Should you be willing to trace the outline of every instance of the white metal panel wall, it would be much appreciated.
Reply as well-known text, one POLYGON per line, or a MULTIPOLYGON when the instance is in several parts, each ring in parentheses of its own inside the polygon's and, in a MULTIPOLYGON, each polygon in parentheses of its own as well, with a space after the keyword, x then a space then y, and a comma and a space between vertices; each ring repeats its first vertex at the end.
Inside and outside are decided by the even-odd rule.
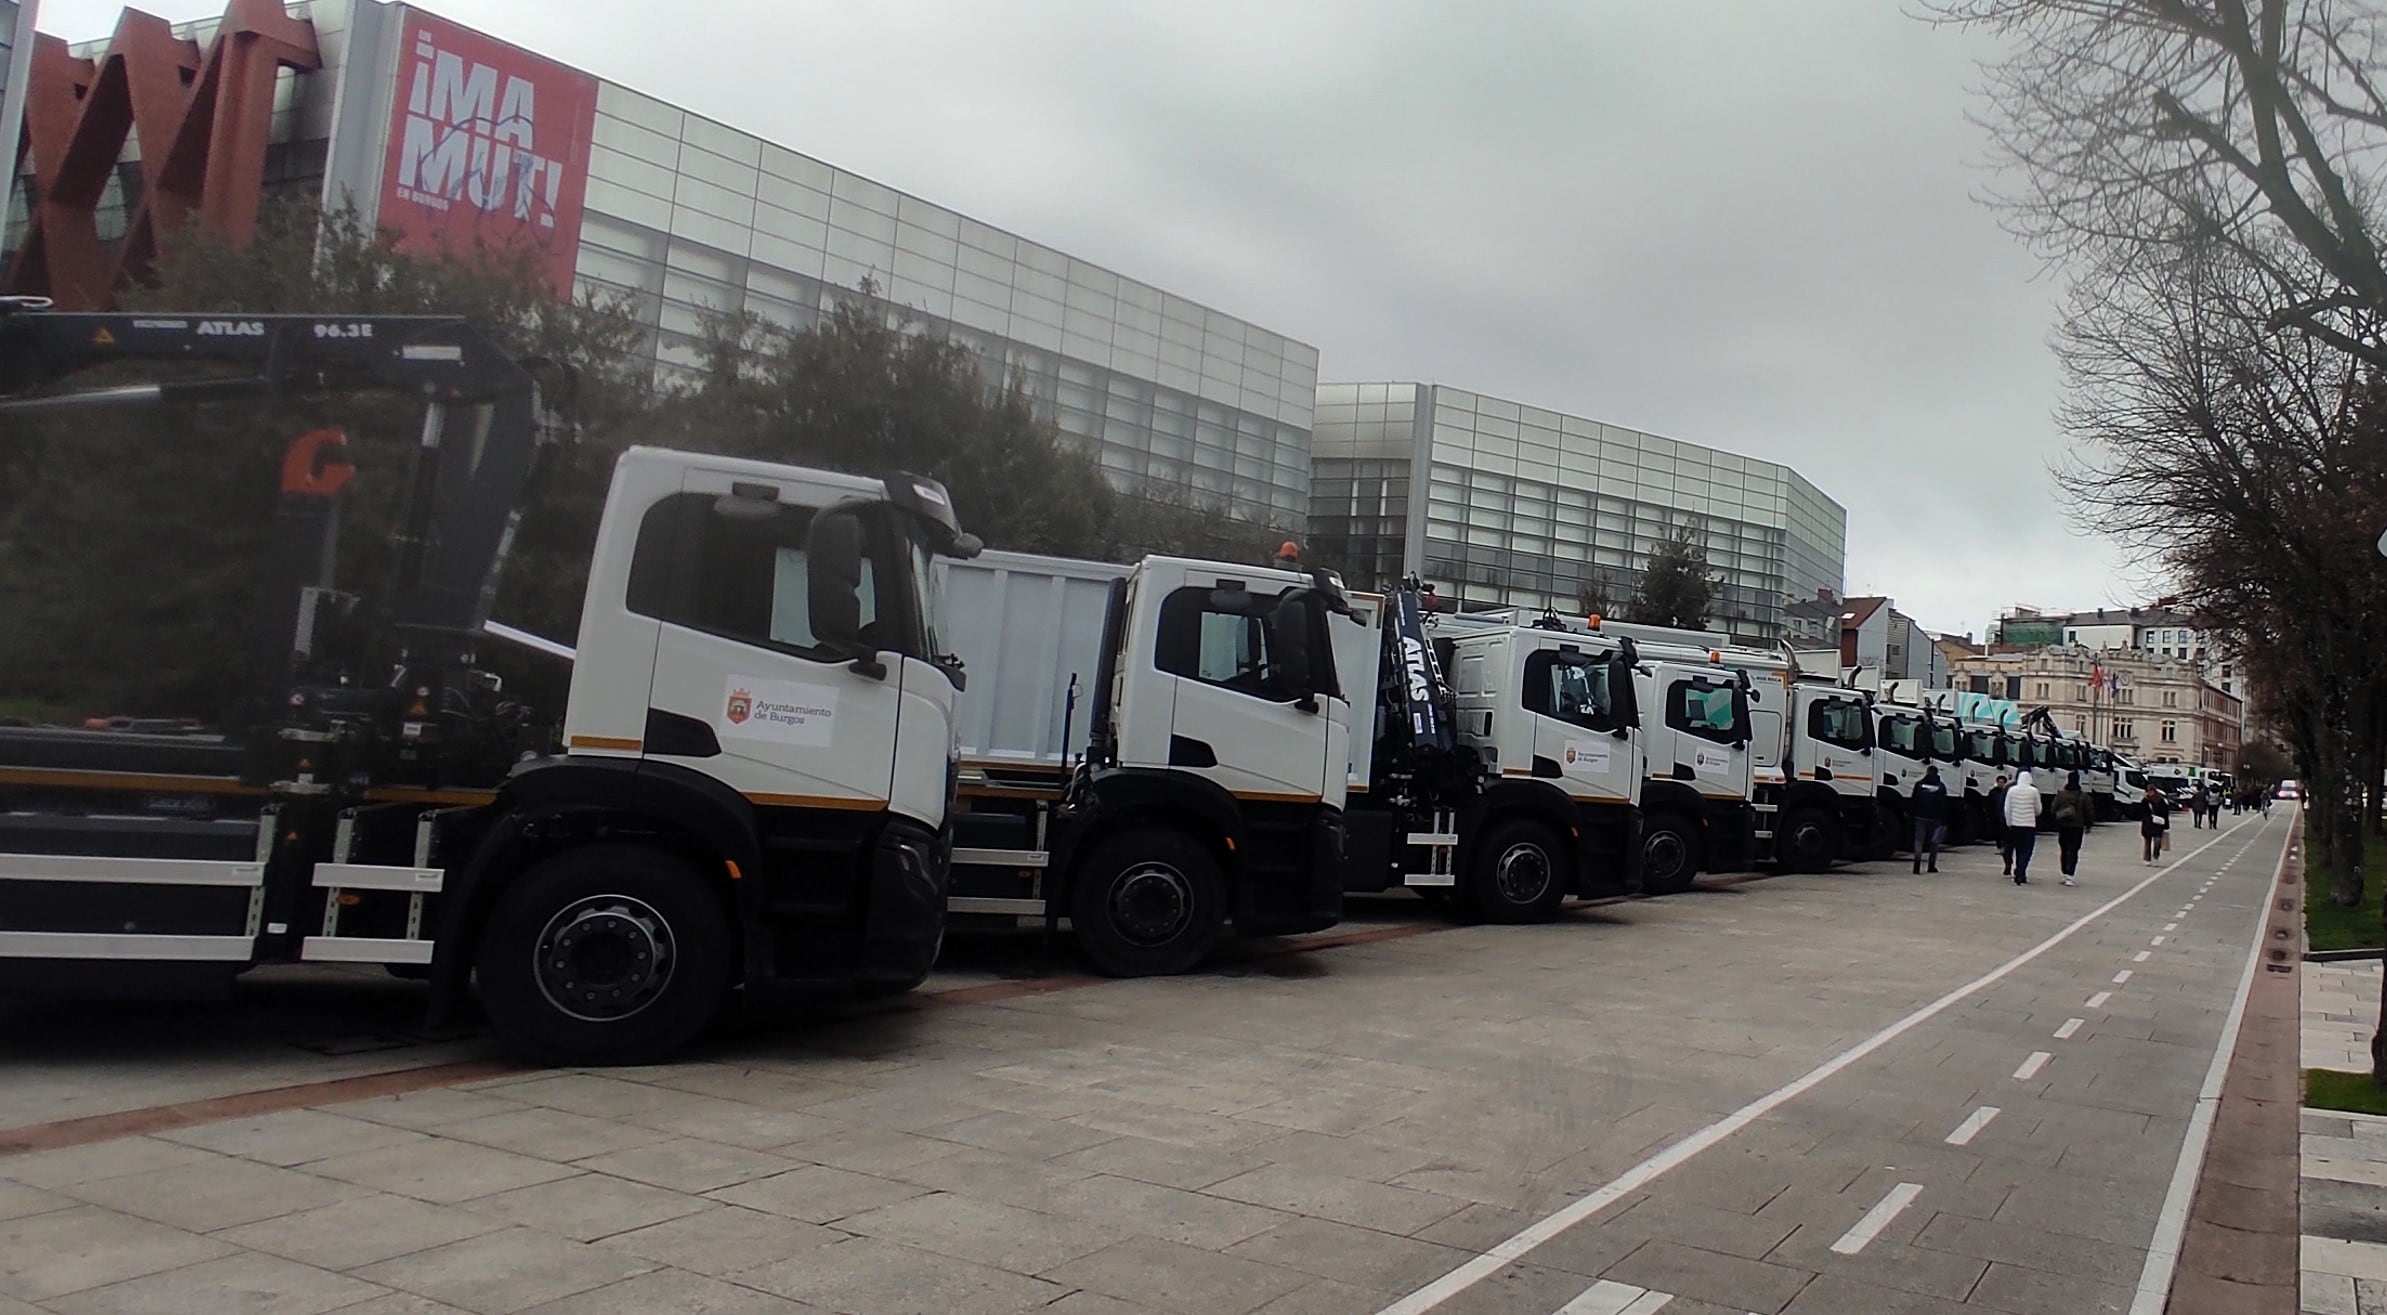
POLYGON ((963 659, 969 680, 956 705, 961 754, 964 760, 1056 764, 1063 761, 1062 731, 1070 675, 1078 677, 1079 699, 1066 752, 1082 752, 1097 692, 1094 687, 1109 583, 1128 574, 1129 566, 990 551, 970 561, 938 560, 940 645, 963 659))

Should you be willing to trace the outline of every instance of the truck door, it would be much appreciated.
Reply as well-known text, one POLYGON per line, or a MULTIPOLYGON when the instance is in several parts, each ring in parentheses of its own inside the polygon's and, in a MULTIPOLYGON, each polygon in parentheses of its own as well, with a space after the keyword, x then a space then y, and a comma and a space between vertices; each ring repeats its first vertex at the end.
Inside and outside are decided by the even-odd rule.
MULTIPOLYGON (((1189 584, 1170 591, 1160 602, 1153 660, 1157 669, 1177 679, 1166 765, 1207 777, 1240 798, 1276 802, 1342 802, 1349 770, 1348 729, 1335 733, 1336 698, 1319 698, 1295 681, 1284 634, 1271 621, 1278 595, 1189 584)), ((1307 654, 1310 673, 1333 672, 1330 650, 1307 654)))
POLYGON ((1629 735, 1620 736, 1616 697, 1609 683, 1615 668, 1609 661, 1583 653, 1546 649, 1529 652, 1523 662, 1522 703, 1532 722, 1534 774, 1541 775, 1554 768, 1561 787, 1577 799, 1630 802, 1641 771, 1629 735))
POLYGON ((720 780, 761 805, 786 807, 881 808, 890 800, 906 666, 938 681, 934 671, 901 656, 922 647, 916 595, 907 587, 908 545, 898 537, 888 508, 794 478, 761 483, 749 477, 690 467, 680 493, 649 510, 629 582, 630 609, 659 619, 644 750, 650 760, 679 763, 720 780))
POLYGON ((1810 767, 1801 774, 1833 782, 1842 793, 1872 794, 1873 774, 1870 752, 1873 742, 1869 711, 1860 699, 1823 695, 1808 699, 1805 726, 1810 767), (1862 789, 1851 789, 1851 782, 1862 789))
POLYGON ((1784 782, 1783 757, 1786 723, 1783 703, 1787 695, 1768 684, 1761 684, 1750 691, 1752 731, 1751 753, 1753 775, 1756 785, 1778 785, 1784 782))

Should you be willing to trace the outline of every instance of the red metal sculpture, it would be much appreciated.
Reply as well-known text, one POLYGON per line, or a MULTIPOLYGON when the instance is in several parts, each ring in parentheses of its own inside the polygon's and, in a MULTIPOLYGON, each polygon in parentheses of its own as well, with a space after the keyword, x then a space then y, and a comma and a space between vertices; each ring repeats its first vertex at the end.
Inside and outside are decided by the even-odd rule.
POLYGON ((180 227, 194 223, 238 244, 253 236, 261 200, 278 69, 309 72, 322 67, 312 25, 287 14, 278 0, 232 0, 205 53, 157 17, 127 8, 105 52, 97 60, 77 59, 57 37, 37 36, 25 98, 23 153, 31 159, 30 225, 0 283, 10 293, 49 296, 63 309, 107 309, 119 287, 148 278, 161 247, 180 227), (124 190, 133 199, 123 235, 111 246, 100 237, 98 212, 130 137, 138 147, 137 177, 124 190))

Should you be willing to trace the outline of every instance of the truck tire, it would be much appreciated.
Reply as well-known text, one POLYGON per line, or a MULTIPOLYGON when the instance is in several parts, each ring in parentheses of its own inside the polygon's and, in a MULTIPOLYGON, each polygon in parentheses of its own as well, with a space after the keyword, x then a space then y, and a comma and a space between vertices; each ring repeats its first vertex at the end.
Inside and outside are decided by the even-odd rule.
POLYGON ((731 983, 735 942, 724 904, 697 869, 674 855, 638 844, 602 844, 569 850, 541 861, 501 893, 482 930, 475 961, 480 999, 507 1045, 537 1062, 580 1065, 644 1064, 659 1061, 693 1038, 717 1016, 731 983))
POLYGON ((1080 866, 1071 889, 1071 918, 1077 941, 1098 971, 1117 978, 1177 974, 1194 969, 1213 953, 1226 934, 1228 901, 1224 877, 1213 854, 1193 837, 1173 829, 1154 827, 1127 831, 1102 842, 1080 866))
POLYGON ((1793 807, 1780 814, 1774 844, 1778 864, 1784 872, 1813 873, 1825 871, 1839 852, 1839 826, 1829 812, 1811 805, 1793 807))
POLYGON ((1872 816, 1873 823, 1871 841, 1867 857, 1874 861, 1887 861, 1895 858, 1899 851, 1911 842, 1911 826, 1906 824, 1902 815, 1887 805, 1877 801, 1872 816))
POLYGON ((1571 887, 1570 855, 1560 834, 1548 825, 1526 818, 1495 824, 1474 850, 1467 877, 1468 904, 1474 915, 1493 923, 1518 924, 1549 921, 1563 903, 1571 887))
POLYGON ((1692 819, 1678 813, 1658 813, 1646 820, 1642 833, 1643 853, 1642 891, 1655 896, 1689 890, 1703 863, 1698 826, 1692 819))

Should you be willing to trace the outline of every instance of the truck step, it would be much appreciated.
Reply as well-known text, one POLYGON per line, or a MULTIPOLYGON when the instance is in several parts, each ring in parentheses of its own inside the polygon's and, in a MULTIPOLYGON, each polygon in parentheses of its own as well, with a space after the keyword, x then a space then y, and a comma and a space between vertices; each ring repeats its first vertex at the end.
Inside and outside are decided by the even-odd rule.
POLYGON ((1769 841, 1773 839, 1775 834, 1772 830, 1757 830, 1752 833, 1755 839, 1763 841, 1769 841))
POLYGON ((252 959, 257 945, 253 936, 109 933, 0 931, 0 959, 126 960, 192 962, 244 962, 252 959))
POLYGON ((1426 872, 1404 874, 1403 884, 1410 887, 1445 888, 1455 887, 1457 880, 1455 874, 1426 872))
POLYGON ((1458 846, 1459 837, 1452 833, 1410 833, 1405 836, 1404 843, 1417 846, 1450 848, 1458 846))
POLYGON ((0 881, 34 881, 85 884, 164 885, 253 888, 263 886, 265 864, 258 861, 242 861, 28 854, 0 853, 0 881))
POLYGON ((957 914, 994 914, 1041 918, 1047 909, 1043 899, 969 896, 952 896, 947 899, 947 911, 957 914))
POLYGON ((392 891, 411 893, 437 893, 444 888, 444 869, 419 867, 324 862, 316 865, 312 875, 312 886, 323 888, 392 891))
POLYGON ((300 957, 304 961, 374 964, 404 964, 427 965, 432 961, 434 944, 427 940, 396 938, 334 937, 312 936, 302 942, 300 957))
POLYGON ((1756 803, 1752 805, 1753 811, 1760 813, 1779 813, 1779 805, 1768 803, 1756 803))
POLYGON ((1021 849, 957 848, 952 851, 952 863, 957 865, 980 866, 1019 869, 1043 869, 1049 864, 1049 852, 1041 850, 1021 849))

